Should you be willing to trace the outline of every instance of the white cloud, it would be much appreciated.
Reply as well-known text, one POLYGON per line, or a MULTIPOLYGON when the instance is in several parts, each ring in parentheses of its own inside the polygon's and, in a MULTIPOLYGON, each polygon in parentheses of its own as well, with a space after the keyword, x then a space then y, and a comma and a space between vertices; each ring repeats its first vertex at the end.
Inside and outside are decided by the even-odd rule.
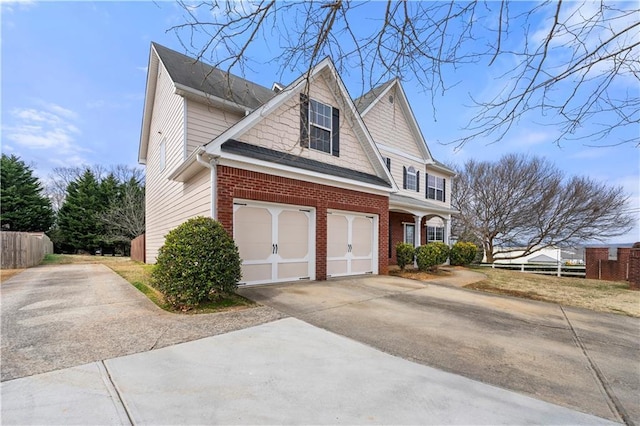
POLYGON ((70 157, 80 152, 90 152, 90 150, 79 145, 75 139, 82 133, 76 123, 79 117, 77 113, 54 103, 37 100, 35 103, 38 107, 15 108, 10 111, 10 120, 3 125, 3 131, 5 139, 13 143, 17 149, 39 151, 40 156, 46 153, 52 162, 57 158, 67 161, 70 157))

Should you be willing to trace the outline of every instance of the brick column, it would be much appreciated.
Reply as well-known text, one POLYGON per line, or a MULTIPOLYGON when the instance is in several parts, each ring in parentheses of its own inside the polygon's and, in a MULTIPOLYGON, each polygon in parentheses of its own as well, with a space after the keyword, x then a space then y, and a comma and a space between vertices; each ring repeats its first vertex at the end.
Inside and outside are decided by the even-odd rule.
POLYGON ((635 290, 640 290, 640 243, 635 243, 629 254, 629 274, 628 278, 630 289, 635 290))
POLYGON ((599 268, 600 264, 600 261, 607 261, 609 256, 609 249, 605 247, 598 247, 594 248, 585 248, 585 263, 586 279, 600 279, 600 272, 599 268))

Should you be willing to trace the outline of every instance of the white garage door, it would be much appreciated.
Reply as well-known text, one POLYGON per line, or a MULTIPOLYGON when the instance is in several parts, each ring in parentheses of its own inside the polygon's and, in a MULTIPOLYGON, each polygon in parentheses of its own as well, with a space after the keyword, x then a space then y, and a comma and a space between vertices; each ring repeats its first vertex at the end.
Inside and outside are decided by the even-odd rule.
POLYGON ((378 249, 377 240, 377 225, 378 217, 374 215, 329 211, 327 217, 327 275, 331 277, 362 274, 377 274, 377 253, 378 249))
POLYGON ((315 279, 315 212, 313 208, 235 200, 234 205, 234 239, 239 249, 240 256, 243 261, 241 284, 256 284, 289 281, 303 279, 315 279))

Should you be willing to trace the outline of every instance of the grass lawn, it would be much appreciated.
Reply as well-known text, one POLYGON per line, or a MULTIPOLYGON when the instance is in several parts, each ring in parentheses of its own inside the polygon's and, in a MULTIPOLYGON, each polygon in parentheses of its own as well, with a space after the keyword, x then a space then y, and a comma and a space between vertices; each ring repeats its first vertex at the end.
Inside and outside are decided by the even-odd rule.
POLYGON ((510 295, 519 297, 556 303, 567 306, 580 307, 596 311, 622 314, 636 317, 640 317, 640 291, 629 290, 628 282, 616 282, 578 278, 549 276, 487 268, 475 268, 474 270, 486 275, 488 279, 465 286, 467 288, 494 293, 510 295))
MULTIPOLYGON (((165 301, 163 295, 151 285, 151 275, 154 265, 150 265, 139 262, 133 261, 128 257, 99 256, 83 255, 69 255, 51 254, 46 256, 42 263, 43 265, 52 264, 81 264, 85 263, 96 264, 103 264, 111 269, 130 283, 145 295, 158 306, 165 310, 172 312, 177 312, 170 307, 165 301)), ((222 311, 246 308, 255 305, 255 303, 238 295, 231 295, 233 296, 217 301, 209 302, 200 306, 195 309, 187 311, 186 313, 210 313, 222 311)))

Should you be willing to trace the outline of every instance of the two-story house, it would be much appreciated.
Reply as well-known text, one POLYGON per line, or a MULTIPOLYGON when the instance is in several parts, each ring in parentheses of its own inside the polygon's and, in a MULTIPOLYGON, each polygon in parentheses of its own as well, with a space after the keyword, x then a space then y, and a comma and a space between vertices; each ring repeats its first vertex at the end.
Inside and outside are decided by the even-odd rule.
POLYGON ((242 261, 243 284, 251 284, 300 280, 320 280, 337 276, 386 273, 397 232, 402 232, 402 240, 411 237, 410 220, 422 231, 413 230, 415 242, 448 238, 447 226, 451 212, 448 201, 450 171, 432 160, 399 83, 394 81, 365 95, 355 106, 330 59, 326 59, 288 86, 275 85, 270 89, 226 73, 153 42, 150 52, 139 155, 139 162, 146 165, 146 260, 153 263, 167 233, 189 218, 202 215, 216 218, 235 239, 242 261), (376 117, 386 115, 384 122, 377 122, 376 117), (388 105, 390 97, 398 98, 388 105))

